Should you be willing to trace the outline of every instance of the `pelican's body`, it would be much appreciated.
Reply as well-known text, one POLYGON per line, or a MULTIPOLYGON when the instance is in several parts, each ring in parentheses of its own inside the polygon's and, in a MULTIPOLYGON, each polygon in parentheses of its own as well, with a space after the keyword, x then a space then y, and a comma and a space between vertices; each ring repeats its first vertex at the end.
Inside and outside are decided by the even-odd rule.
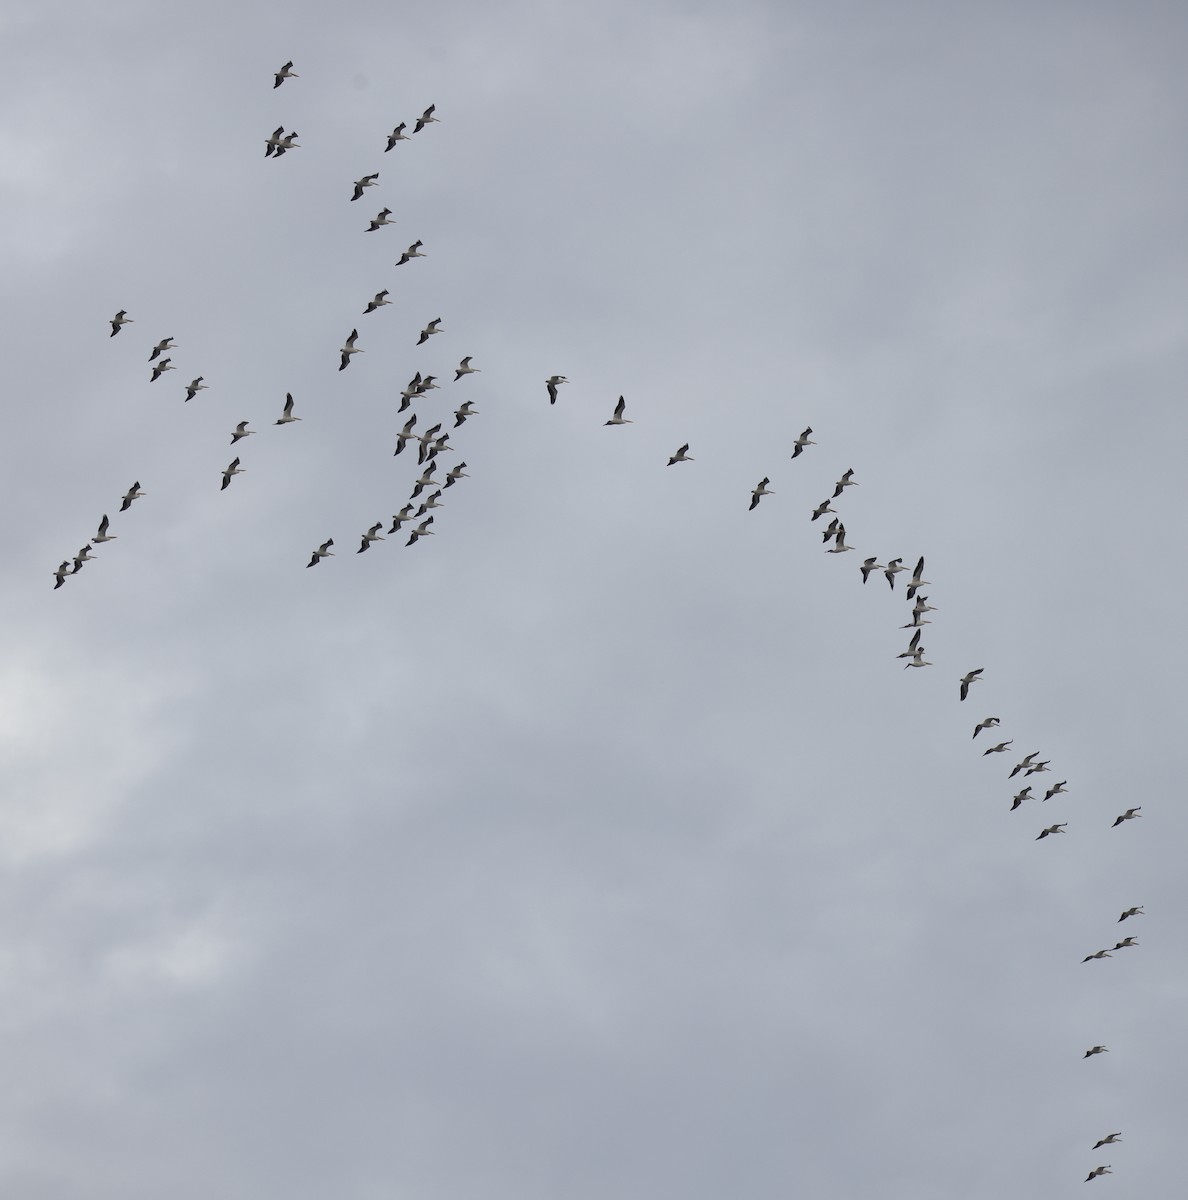
POLYGON ((70 561, 65 559, 53 573, 55 580, 54 591, 63 586, 65 578, 69 573, 70 561))
POLYGON ((291 393, 286 393, 286 399, 282 417, 276 420, 273 424, 280 425, 300 421, 302 418, 293 415, 294 400, 291 393))
POLYGON ((284 133, 284 129, 282 125, 276 129, 273 133, 266 141, 266 157, 271 156, 278 151, 283 139, 284 133))
POLYGON ((1064 794, 1067 790, 1066 786, 1067 780, 1058 783, 1049 788, 1043 798, 1043 802, 1059 794, 1064 794))
POLYGON ((233 446, 240 440, 255 433, 248 428, 248 421, 245 420, 238 423, 232 435, 231 445, 233 446))
POLYGON ((391 209, 385 208, 372 219, 366 231, 375 231, 383 226, 395 224, 396 223, 388 219, 391 213, 391 209))
POLYGON ((429 322, 425 328, 421 331, 417 344, 420 345, 427 341, 429 337, 442 331, 439 328, 442 320, 440 317, 429 322))
POLYGON ((552 375, 545 381, 550 405, 554 405, 557 399, 557 390, 559 386, 568 382, 567 378, 559 375, 552 375))
POLYGON ((197 377, 186 387, 186 392, 185 403, 194 398, 198 390, 206 390, 208 385, 203 384, 203 377, 197 377))
POLYGON ((429 495, 427 499, 422 502, 414 516, 417 517, 422 517, 431 510, 443 506, 440 498, 443 490, 439 488, 429 495))
POLYGON ((367 315, 382 306, 389 305, 393 302, 385 298, 389 295, 387 290, 383 290, 375 295, 373 299, 368 304, 363 315, 367 315))
POLYGON ((1005 752, 1012 743, 1013 745, 1013 739, 1006 741, 990 747, 983 752, 983 756, 988 756, 988 754, 1005 752))
POLYGON ((398 266, 403 265, 415 258, 423 257, 427 256, 419 250, 422 245, 422 241, 418 240, 411 245, 402 255, 400 260, 394 265, 398 266))
POLYGON ((163 351, 175 348, 175 344, 172 337, 168 337, 156 344, 151 353, 148 361, 152 362, 157 359, 163 351))
POLYGON ((73 559, 73 567, 72 574, 78 572, 83 564, 93 560, 94 556, 90 554, 90 546, 86 544, 73 559))
POLYGON ((165 372, 176 369, 172 366, 170 358, 163 358, 158 361, 152 370, 150 382, 154 382, 165 372))
POLYGON ((464 462, 460 462, 450 469, 447 473, 444 486, 447 489, 462 478, 469 477, 463 469, 467 464, 464 462))
POLYGON ((415 426, 417 419, 416 413, 406 422, 401 431, 397 436, 397 443, 394 455, 398 455, 404 450, 406 443, 410 440, 416 440, 416 436, 412 431, 415 426))
POLYGON ((1103 1053, 1108 1052, 1108 1048, 1102 1045, 1095 1045, 1086 1051, 1082 1058, 1086 1058, 1103 1053))
POLYGON ((799 456, 808 445, 815 445, 816 443, 810 440, 809 436, 812 432, 812 427, 807 427, 794 443, 794 449, 791 458, 794 459, 799 456))
POLYGON ((1122 1141, 1122 1136, 1121 1131, 1110 1134, 1096 1142, 1092 1149, 1096 1149, 1108 1144, 1114 1144, 1122 1141))
POLYGON ((126 511, 134 500, 140 498, 146 494, 140 490, 139 482, 135 482, 122 499, 122 502, 120 511, 126 511))
POLYGON ((361 545, 357 553, 361 553, 369 549, 372 542, 378 540, 384 540, 381 536, 379 532, 382 526, 382 522, 377 522, 366 531, 362 536, 362 540, 361 545))
POLYGON ((354 189, 351 199, 352 202, 358 200, 363 194, 365 189, 374 186, 378 186, 378 172, 371 175, 366 175, 355 182, 354 189))
POLYGON ((111 535, 107 532, 109 527, 109 520, 108 515, 104 514, 99 524, 97 534, 92 540, 92 544, 99 544, 116 539, 116 535, 111 535))
POLYGON ((312 552, 312 557, 306 568, 316 565, 325 557, 333 556, 333 552, 328 548, 334 544, 333 538, 329 539, 312 552))
POLYGON ((1125 821, 1138 818, 1140 812, 1141 806, 1127 809, 1124 813, 1117 817, 1112 827, 1116 827, 1125 821))
POLYGON ((930 586, 929 581, 923 579, 924 558, 921 555, 915 568, 911 579, 906 590, 906 595, 909 600, 913 598, 921 586, 930 586))
POLYGON ((634 422, 624 417, 625 407, 625 398, 621 394, 614 410, 612 418, 604 423, 606 425, 620 425, 634 422))
POLYGON ((866 559, 860 567, 864 585, 866 584, 871 573, 878 570, 885 570, 885 566, 877 563, 877 558, 873 556, 866 559))
POLYGON ((432 115, 435 110, 435 105, 431 104, 422 114, 417 120, 414 127, 414 133, 419 133, 428 123, 437 123, 438 119, 432 115))
POLYGON ((471 356, 467 356, 461 360, 456 370, 455 383, 465 375, 472 373, 478 373, 480 369, 474 368, 469 365, 471 361, 471 356))
POLYGON ((1035 840, 1040 840, 1048 836, 1063 832, 1068 823, 1060 823, 1044 828, 1035 840))
POLYGON ((389 531, 389 535, 397 532, 404 523, 412 519, 413 515, 413 504, 410 502, 405 505, 400 512, 393 515, 393 523, 389 531))
POLYGON ((275 157, 280 157, 288 150, 295 148, 300 148, 295 139, 298 135, 296 131, 291 131, 282 138, 275 148, 275 157))
POLYGON ((228 487, 232 477, 243 472, 239 465, 241 459, 237 457, 222 471, 222 482, 220 490, 224 490, 228 487))
POLYGON ((756 487, 752 489, 751 496, 751 502, 749 506, 749 511, 756 508, 764 496, 774 494, 767 486, 770 482, 769 477, 763 477, 756 487))
POLYGON ((1012 778, 1020 772, 1029 768, 1037 757, 1039 752, 1032 752, 1014 766, 1008 777, 1012 778))
POLYGON ((1105 950, 1100 950, 1087 956, 1082 960, 1082 964, 1092 960, 1098 960, 1113 956, 1110 952, 1105 950))
POLYGON ((1128 948, 1137 947, 1138 943, 1135 937, 1129 936, 1116 944, 1113 948, 1115 950, 1119 950, 1123 948, 1128 948))
POLYGON ((996 727, 1000 724, 1000 719, 996 717, 988 717, 979 722, 975 727, 973 738, 977 737, 980 731, 996 727))
POLYGON ((895 558, 888 563, 884 573, 888 581, 890 588, 894 591, 894 582, 896 574, 906 570, 902 565, 902 558, 895 558))
POLYGON ((274 75, 274 89, 279 87, 286 79, 299 77, 296 73, 292 71, 293 62, 289 61, 274 75))
POLYGON ((475 409, 471 401, 466 401, 454 412, 455 420, 454 428, 459 428, 471 415, 478 415, 479 410, 475 409))
POLYGON ((406 122, 401 122, 392 132, 389 136, 385 152, 390 151, 399 141, 406 140, 412 140, 403 132, 406 127, 406 122))
POLYGON ((358 335, 357 329, 353 329, 350 335, 341 349, 341 360, 339 370, 345 369, 350 362, 353 355, 364 351, 354 346, 358 335))
POLYGON ((1085 1181, 1086 1182, 1108 1173, 1112 1173, 1111 1165, 1097 1166, 1090 1172, 1085 1181))
POLYGON ((120 310, 112 319, 110 323, 112 328, 111 337, 115 336, 125 324, 134 323, 131 319, 126 317, 126 310, 120 310))
POLYGON ((685 443, 669 458, 666 465, 670 466, 682 462, 694 461, 692 457, 688 455, 689 443, 685 443))
POLYGON ((1119 922, 1138 915, 1145 915, 1143 906, 1135 906, 1123 911, 1118 920, 1119 922))
POLYGON ((1010 811, 1014 811, 1026 800, 1030 799, 1032 788, 1029 786, 1024 788, 1013 797, 1012 803, 1010 811))
POLYGON ((840 496, 846 488, 859 485, 852 480, 853 470, 852 468, 846 471, 841 478, 835 485, 835 489, 832 498, 836 498, 840 496))
POLYGON ((428 527, 434 520, 433 516, 428 516, 418 525, 412 530, 405 546, 410 546, 416 542, 421 537, 434 534, 428 527))

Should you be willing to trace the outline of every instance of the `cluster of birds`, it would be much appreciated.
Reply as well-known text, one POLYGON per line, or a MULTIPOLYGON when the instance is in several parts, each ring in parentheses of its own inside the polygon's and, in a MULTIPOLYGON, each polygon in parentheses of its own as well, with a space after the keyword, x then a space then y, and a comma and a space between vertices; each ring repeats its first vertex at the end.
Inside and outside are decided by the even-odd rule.
MULTIPOLYGON (((433 533, 434 512, 444 506, 443 494, 467 475, 465 461, 458 461, 440 475, 439 456, 453 450, 449 434, 479 412, 468 399, 455 409, 453 429, 446 433, 440 420, 417 433, 418 413, 412 412, 397 435, 394 457, 416 442, 420 473, 404 506, 393 515, 386 537, 407 531, 406 547, 433 533)), ((925 558, 920 555, 909 575, 902 556, 881 563, 876 556, 868 556, 858 568, 864 585, 875 572, 882 573, 893 593, 899 573, 906 576, 902 592, 912 605, 910 621, 899 628, 913 630, 907 647, 896 657, 907 660, 904 669, 930 667, 922 640, 929 613, 938 611, 921 589, 933 586, 924 576, 925 558)), ((832 505, 858 484, 851 467, 838 478, 830 495, 811 510, 812 523, 831 514, 822 539, 829 555, 852 551, 840 511, 832 505)), ((65 559, 54 573, 56 589, 93 557, 89 552, 95 546, 114 539, 105 513, 94 538, 71 559, 65 559)), ((400 394, 400 414, 439 388, 438 376, 418 371, 400 394)), ((170 358, 161 356, 177 346, 171 336, 156 343, 149 357, 152 383, 174 368, 170 358)), ((266 141, 265 156, 278 158, 298 147, 296 130, 288 133, 280 125, 266 141)), ((1050 762, 1034 751, 1013 765, 1008 778, 1051 772, 1050 762)), ((345 370, 364 349, 356 344, 360 333, 354 328, 340 349, 339 371, 345 370)), ((356 553, 360 555, 385 538, 382 519, 364 529, 356 553)), ((966 701, 974 685, 982 681, 984 667, 968 671, 958 679, 959 702, 966 701)), ((349 200, 354 203, 379 182, 378 170, 355 180, 349 200)), ((751 489, 749 511, 754 511, 765 498, 775 494, 766 475, 751 489)), ((1083 962, 1111 957, 1115 951, 1139 946, 1136 938, 1127 936, 1110 948, 1084 956, 1083 962)), ((556 404, 560 387, 570 382, 566 376, 555 373, 544 380, 550 406, 556 404)), ((335 554, 332 536, 316 546, 306 567, 312 567, 335 554)), ((794 461, 815 443, 810 425, 794 440, 791 457, 794 461)), ((626 398, 620 395, 606 426, 621 426, 635 423, 625 416, 626 398)), ((419 332, 417 347, 443 331, 441 317, 429 321, 419 332)), ((237 456, 222 471, 221 490, 226 490, 235 476, 245 472, 237 456)), ((280 426, 296 422, 293 394, 287 392, 282 414, 273 424, 280 426)), ((391 304, 387 288, 375 294, 362 312, 365 316, 391 304)), ((426 256, 418 239, 402 253, 396 267, 426 256)), ((667 459, 668 466, 695 461, 686 441, 667 459)), ((388 135, 385 153, 409 138, 403 121, 388 135)), ((395 223, 386 206, 366 226, 367 233, 395 223)), ((457 364, 453 382, 479 372, 468 355, 457 364)), ((1033 799, 1033 785, 1026 785, 1011 798, 1010 812, 1033 799)), ((413 134, 438 121, 432 104, 416 119, 413 134)), ((254 434, 247 419, 236 424, 231 436, 231 446, 254 434)), ((275 73, 274 89, 297 76, 290 61, 275 73)), ((121 309, 110 322, 112 338, 133 321, 121 309)), ((1069 821, 1044 826, 1034 840, 1041 840, 1066 831, 1069 821)), ((973 738, 1002 724, 998 717, 985 717, 974 726, 973 738)), ((1041 803, 1067 793, 1068 779, 1048 786, 1041 803)), ((144 494, 136 481, 122 499, 121 513, 144 494)), ((983 757, 1008 752, 1014 738, 986 747, 983 757)), ((207 386, 200 375, 186 387, 186 402, 207 386)), ((1119 814, 1113 827, 1140 816, 1140 805, 1119 814)), ((1121 1131, 1100 1138, 1092 1149, 1121 1142, 1121 1131)), ((1085 1182, 1113 1171, 1109 1164, 1092 1168, 1085 1182)), ((1119 922, 1144 914, 1142 905, 1123 910, 1119 922)), ((1108 1052, 1103 1044, 1085 1050, 1084 1059, 1108 1052)))

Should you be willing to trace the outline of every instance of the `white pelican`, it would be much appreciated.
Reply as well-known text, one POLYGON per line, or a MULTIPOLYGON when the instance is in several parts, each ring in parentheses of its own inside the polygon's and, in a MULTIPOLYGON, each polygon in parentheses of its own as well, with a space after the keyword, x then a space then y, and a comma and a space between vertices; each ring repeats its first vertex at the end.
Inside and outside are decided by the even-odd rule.
POLYGON ((568 382, 566 377, 558 375, 552 375, 545 381, 549 398, 550 405, 555 404, 557 397, 557 390, 559 386, 568 382))
POLYGON ((88 544, 82 548, 73 560, 73 569, 71 574, 76 573, 80 570, 83 563, 93 560, 94 556, 90 555, 90 545, 88 544))
POLYGON ((1137 819, 1141 806, 1127 809, 1123 814, 1117 817, 1112 827, 1116 827, 1125 821, 1132 819, 1137 819))
POLYGON ((394 265, 398 266, 403 265, 415 258, 423 257, 427 256, 419 249, 424 244, 419 240, 411 244, 406 251, 402 253, 401 259, 394 265))
POLYGON ((398 455, 404 450, 406 443, 410 440, 415 440, 416 436, 412 432, 417 420, 417 415, 413 414, 405 424, 400 432, 397 436, 397 444, 393 456, 398 455))
POLYGON ((902 629, 910 629, 921 628, 927 624, 933 623, 913 613, 913 617, 911 621, 900 627, 902 629))
POLYGON ((929 665, 934 665, 929 661, 925 661, 922 656, 924 652, 921 647, 917 652, 917 656, 905 664, 905 669, 912 667, 925 667, 929 665))
POLYGON ((244 473, 239 466, 240 458, 236 457, 222 472, 223 479, 220 490, 224 490, 228 487, 232 477, 237 474, 244 473))
POLYGON ((1034 763, 1028 768, 1025 774, 1028 776, 1035 773, 1039 773, 1050 772, 1050 760, 1042 760, 1042 761, 1034 763))
POLYGON ((454 428, 460 427, 470 416, 479 414, 479 410, 475 409, 471 401, 466 401, 453 413, 456 418, 454 428))
POLYGON ((1108 1048, 1102 1045, 1095 1045, 1086 1051, 1082 1058, 1086 1058, 1103 1053, 1108 1052, 1108 1048))
POLYGON ((1096 1149, 1108 1144, 1120 1143, 1122 1139, 1121 1131, 1110 1134, 1096 1142, 1092 1149, 1096 1149))
POLYGON ((205 385, 203 381, 204 377, 200 376, 193 380, 186 388, 186 392, 185 403, 194 398, 198 390, 207 390, 208 385, 205 385))
POLYGON ((416 499, 426 487, 436 487, 439 481, 432 476, 436 469, 436 464, 430 464, 414 484, 414 488, 409 499, 416 499))
POLYGON ((436 389, 440 386, 433 381, 438 377, 430 374, 423 377, 421 381, 420 388, 421 393, 436 389))
POLYGON ((927 603, 928 596, 918 595, 916 599, 913 611, 921 614, 928 611, 939 611, 936 607, 927 603))
POLYGON ((1087 1177, 1085 1181, 1086 1183, 1096 1177, 1109 1173, 1113 1173, 1110 1165, 1105 1165, 1094 1168, 1087 1177))
POLYGON ((1087 956, 1082 960, 1082 964, 1092 960, 1098 960, 1113 956, 1110 952, 1105 950, 1100 950, 1087 956))
POLYGON ((1008 778, 1012 778, 1021 771, 1031 766, 1033 761, 1038 757, 1038 752, 1032 752, 1017 764, 1015 766, 1009 774, 1008 778))
POLYGON ((811 520, 815 521, 825 514, 830 513, 836 514, 837 510, 833 509, 828 498, 817 506, 813 511, 811 520))
POLYGON ((434 531, 430 530, 428 527, 435 519, 430 515, 412 530, 405 546, 410 546, 423 536, 432 535, 434 531))
POLYGON ((355 342, 358 336, 357 329, 353 329, 350 335, 341 349, 341 360, 339 370, 345 369, 349 363, 352 355, 363 351, 355 346, 355 342))
POLYGON ((388 143, 385 148, 385 152, 390 151, 399 141, 411 139, 403 132, 406 127, 406 122, 401 122, 392 132, 388 138, 388 143))
POLYGON ((907 569, 902 566, 902 558, 895 558, 888 563, 884 573, 892 590, 894 590, 894 579, 896 574, 907 569))
POLYGON ((355 181, 353 194, 351 198, 352 202, 357 200, 363 195, 364 189, 374 186, 378 186, 378 172, 371 175, 366 175, 359 180, 355 181))
POLYGON ((378 540, 384 540, 381 536, 379 532, 382 526, 382 522, 377 522, 366 531, 362 536, 362 543, 357 553, 362 553, 368 549, 373 541, 378 540))
POLYGON ((368 304, 363 315, 367 315, 382 306, 389 305, 393 302, 385 298, 389 295, 386 289, 375 295, 373 299, 368 304))
POLYGON ((98 544, 110 541, 116 539, 116 535, 109 535, 107 531, 109 526, 109 521, 108 516, 104 513, 98 527, 98 531, 96 535, 92 540, 92 544, 98 544))
POLYGON ((983 757, 993 753, 998 753, 1005 752, 1010 745, 1013 744, 1013 739, 999 743, 990 747, 983 752, 983 757))
POLYGON ((431 104, 416 121, 413 133, 420 132, 428 123, 437 123, 438 119, 432 115, 435 110, 435 104, 431 104))
POLYGON ((299 136, 296 131, 291 131, 283 137, 275 149, 275 157, 280 157, 288 150, 295 148, 301 148, 297 143, 295 139, 299 136))
POLYGON ((1134 936, 1127 936, 1113 947, 1114 950, 1125 948, 1137 947, 1139 944, 1134 936))
POLYGON ((620 425, 628 423, 634 423, 630 419, 626 419, 623 415, 625 408, 625 399, 621 394, 614 410, 614 416, 603 424, 608 425, 620 425))
POLYGON ((333 552, 328 548, 334 544, 333 538, 329 539, 312 552, 312 557, 306 568, 316 565, 323 557, 333 556, 333 552))
POLYGON ((286 399, 282 417, 273 423, 277 425, 281 425, 301 420, 302 418, 293 416, 294 400, 291 393, 286 393, 286 399))
POLYGON ((835 485, 835 489, 832 498, 838 498, 847 487, 858 486, 856 482, 852 480, 853 470, 852 468, 846 471, 841 478, 835 485))
POLYGON ((844 525, 839 527, 838 531, 834 538, 834 546, 825 552, 833 554, 853 550, 856 548, 845 544, 844 540, 845 534, 844 525))
POLYGON ((440 500, 443 491, 439 488, 429 495, 427 499, 423 501, 414 515, 417 518, 421 517, 433 509, 444 506, 440 500))
POLYGON ((289 61, 279 71, 275 73, 274 89, 279 87, 283 83, 285 79, 299 77, 296 73, 292 71, 293 62, 289 61))
POLYGON ((110 322, 112 328, 111 337, 114 337, 120 330, 124 324, 133 323, 132 319, 126 317, 126 310, 120 310, 110 322))
POLYGON ((1026 800, 1031 799, 1032 786, 1027 786, 1017 793, 1013 798, 1010 811, 1014 811, 1026 800))
POLYGON ((391 209, 385 208, 372 219, 368 227, 365 231, 376 231, 382 226, 396 224, 387 218, 391 215, 391 209))
POLYGON ((461 478, 465 478, 470 476, 462 469, 468 464, 464 461, 458 463, 447 472, 444 486, 448 489, 461 478))
POLYGON ((1064 831, 1067 823, 1060 823, 1044 828, 1035 840, 1040 840, 1049 835, 1060 833, 1064 831))
POLYGON ((176 344, 170 336, 157 343, 152 352, 148 361, 153 362, 163 351, 175 348, 176 344))
POLYGON ((169 358, 164 358, 159 360, 152 370, 150 382, 156 381, 165 371, 177 369, 173 367, 169 358))
POLYGON ((908 649, 896 656, 899 658, 912 658, 921 656, 925 651, 920 645, 922 630, 917 630, 913 635, 909 643, 908 649))
POLYGON ((139 482, 135 482, 122 499, 122 503, 120 511, 126 511, 134 500, 140 498, 146 494, 140 490, 139 482))
MULTIPOLYGON (((751 496, 752 496, 748 511, 754 510, 765 495, 775 494, 766 487, 770 481, 768 477, 764 477, 752 491, 751 496)), ((622 405, 622 398, 620 401, 620 409, 622 405)), ((620 410, 618 408, 616 412, 617 416, 620 410)))
POLYGON ((270 156, 277 152, 283 140, 284 130, 283 126, 276 129, 273 133, 266 141, 266 148, 265 157, 270 156))
POLYGON ((440 423, 427 429, 421 434, 417 438, 420 444, 418 450, 418 465, 423 464, 426 460, 430 446, 441 427, 440 423))
POLYGON ((400 394, 401 403, 398 409, 398 413, 406 411, 410 407, 412 399, 422 394, 423 388, 419 371, 400 394))
POLYGON ((417 344, 418 345, 422 344, 427 341, 429 337, 441 331, 439 327, 442 320, 440 317, 429 322, 427 326, 421 332, 417 344))
POLYGON ((55 580, 54 591, 62 586, 65 578, 69 572, 70 560, 64 560, 54 573, 55 580))
POLYGON ((392 534, 396 533, 404 523, 412 519, 413 513, 413 504, 410 502, 403 507, 401 511, 393 516, 393 523, 388 532, 392 534))
POLYGON ((448 434, 442 434, 433 440, 429 445, 426 451, 426 461, 430 460, 448 449, 452 449, 448 441, 448 434))
POLYGON ((1043 798, 1043 802, 1056 795, 1065 793, 1067 790, 1066 785, 1068 781, 1061 781, 1048 789, 1043 798))
POLYGON ((966 673, 960 680, 960 700, 963 701, 967 698, 970 686, 978 681, 985 668, 980 668, 966 673))
POLYGON ((834 538, 840 530, 844 537, 844 527, 839 518, 835 517, 828 525, 823 535, 823 543, 827 542, 834 538))
POLYGON ((685 443, 669 458, 666 465, 670 466, 680 462, 695 461, 692 457, 688 455, 689 443, 685 443))
POLYGON ((924 559, 921 555, 916 566, 911 580, 906 590, 906 595, 907 599, 911 600, 922 586, 930 586, 929 581, 923 579, 922 576, 924 564, 924 559))
POLYGON ((467 356, 461 360, 456 370, 455 383, 465 375, 472 373, 478 373, 480 369, 474 368, 470 366, 471 356, 467 356))
POLYGON ((1123 911, 1118 920, 1119 922, 1138 915, 1144 915, 1143 906, 1135 906, 1123 911))
POLYGON ((791 458, 795 459, 802 453, 806 446, 817 444, 809 439, 809 436, 812 432, 812 427, 807 427, 794 443, 794 449, 791 458))
POLYGON ((1000 723, 1000 719, 996 717, 986 717, 976 725, 972 737, 976 738, 981 730, 997 727, 1000 723))
POLYGON ((873 556, 866 559, 863 563, 860 568, 864 584, 866 584, 871 573, 878 570, 885 570, 885 566, 877 563, 877 558, 873 556))
POLYGON ((248 428, 248 421, 244 420, 237 424, 232 435, 231 445, 233 446, 240 440, 255 433, 248 428))

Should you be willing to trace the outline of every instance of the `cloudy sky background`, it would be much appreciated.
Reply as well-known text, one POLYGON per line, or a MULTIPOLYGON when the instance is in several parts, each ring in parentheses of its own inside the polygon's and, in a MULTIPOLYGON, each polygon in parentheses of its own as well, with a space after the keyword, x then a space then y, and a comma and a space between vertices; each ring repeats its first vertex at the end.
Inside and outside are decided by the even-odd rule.
POLYGON ((1077 1194, 1090 1167, 1109 1162, 1125 1195, 1168 1194, 1182 1176, 1188 949, 1182 794, 1187 271, 1183 7, 1115 4, 441 3, 433 6, 17 3, 0 20, 0 109, 7 544, 1 691, 0 1184, 21 1200, 236 1200, 863 1196, 1041 1200, 1077 1194), (446 378, 467 353, 482 371, 415 404, 423 428, 470 398, 481 412, 452 437, 469 470, 418 546, 393 537, 355 556, 361 531, 404 505, 416 456, 392 457, 399 391, 418 368, 446 378), (909 606, 856 568, 865 555, 927 557, 930 669, 902 670, 909 606), (971 728, 992 713, 1021 755, 1039 749, 1070 794, 1009 813, 1011 754, 983 758, 971 728), (851 466, 859 483, 839 502, 855 554, 826 556, 809 513, 851 466), (108 512, 118 538, 56 593, 51 574, 108 512), (386 155, 386 133, 432 102, 441 122, 386 155), (300 131, 301 151, 266 161, 262 141, 277 124, 300 131), (148 350, 170 334, 176 370, 149 384, 148 350), (340 374, 337 349, 355 325, 363 352, 340 374), (220 494, 220 470, 240 450, 246 472, 220 494), (1081 964, 1128 932, 1141 948, 1081 964), (352 180, 378 169, 381 185, 349 204, 352 180), (542 380, 556 371, 572 381, 550 409, 542 380), (748 491, 766 474, 776 494, 748 513, 748 491), (331 536, 339 555, 306 571, 312 547, 331 536), (986 676, 961 705, 956 679, 974 666, 986 676), (818 444, 792 463, 792 440, 808 424, 818 444), (301 75, 274 92, 271 75, 289 57, 301 75), (620 392, 634 425, 604 428, 620 392), (286 390, 303 422, 275 428, 286 390), (231 451, 230 430, 244 418, 259 433, 231 451), (136 322, 111 340, 107 320, 123 307, 136 322), (445 332, 418 348, 417 330, 439 315, 445 332), (362 233, 385 204, 397 227, 362 233), (428 258, 393 269, 417 237, 428 258), (133 479, 148 495, 116 515, 133 479), (665 468, 685 440, 696 462, 665 468), (360 315, 382 287, 392 308, 360 315), (1134 803, 1144 819, 1109 828, 1134 803))

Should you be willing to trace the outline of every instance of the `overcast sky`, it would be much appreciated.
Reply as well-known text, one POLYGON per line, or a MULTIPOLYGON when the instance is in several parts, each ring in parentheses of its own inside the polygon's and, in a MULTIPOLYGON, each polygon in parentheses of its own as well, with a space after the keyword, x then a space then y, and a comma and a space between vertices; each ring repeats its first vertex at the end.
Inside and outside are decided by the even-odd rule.
POLYGON ((1188 932, 1183 791, 1188 221, 1186 13, 1179 3, 673 3, 443 0, 433 5, 9 1, 0 20, 0 183, 7 529, 0 727, 0 1192, 21 1200, 699 1200, 869 1196, 898 1200, 1060 1200, 1105 1162, 1113 1195, 1169 1195, 1183 1185, 1188 932), (393 458, 400 390, 418 369, 443 383, 413 405, 422 429, 474 401, 442 462, 468 464, 420 543, 395 535, 356 555, 362 532, 402 508, 418 472, 414 452, 393 458), (859 562, 926 557, 928 669, 903 669, 911 605, 859 562), (1011 810, 1010 766, 1034 750, 1069 793, 1011 810), (849 467, 858 484, 837 501, 854 553, 827 555, 811 512, 849 467), (55 592, 52 575, 107 515, 116 538, 55 592), (433 102, 440 121, 384 154, 386 134, 433 102), (278 125, 299 131, 300 150, 266 160, 263 140, 278 125), (168 335, 174 369, 150 384, 149 350, 168 335), (354 327, 362 353, 340 372, 338 349, 354 327), (311 550, 332 536, 338 554, 307 570, 311 550), (1129 933, 1140 947, 1081 963, 1129 933), (220 492, 221 471, 237 452, 246 471, 220 492), (352 181, 378 170, 379 184, 351 203, 352 181), (748 512, 749 491, 766 475, 774 493, 748 512), (620 393, 633 424, 605 427, 620 393), (302 422, 276 427, 288 391, 302 422), (958 677, 985 668, 964 704, 958 677), (544 378, 570 378, 550 408, 544 378), (393 266, 416 238, 428 256, 393 266), (396 225, 363 233, 385 205, 396 225), (817 444, 790 460, 805 425, 817 444), (134 479, 147 495, 118 512, 134 479), (481 372, 452 381, 464 354, 481 372), (665 466, 684 441, 695 462, 665 466))

